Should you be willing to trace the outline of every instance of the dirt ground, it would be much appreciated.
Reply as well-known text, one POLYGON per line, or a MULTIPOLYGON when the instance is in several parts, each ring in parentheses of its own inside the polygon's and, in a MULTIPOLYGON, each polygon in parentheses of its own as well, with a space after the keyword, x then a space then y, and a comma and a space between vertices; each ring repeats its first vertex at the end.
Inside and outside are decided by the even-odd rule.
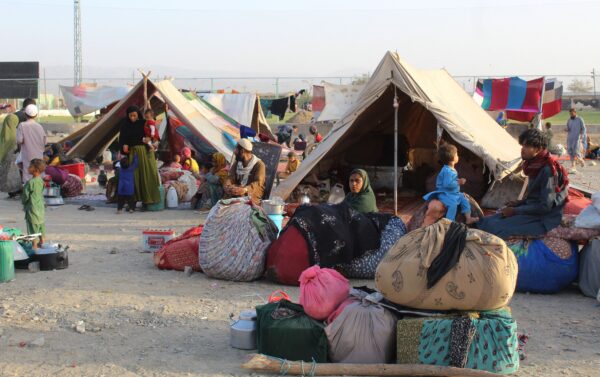
MULTIPOLYGON (((269 282, 235 283, 209 279, 199 272, 189 277, 182 272, 157 270, 153 264, 151 254, 141 253, 141 231, 148 228, 171 228, 180 233, 204 220, 202 213, 180 210, 116 215, 113 208, 99 207, 94 212, 79 211, 77 204, 48 208, 46 217, 48 240, 70 245, 69 268, 65 270, 33 273, 19 270, 14 281, 0 285, 0 376, 234 376, 251 374, 238 368, 249 352, 229 348, 229 315, 262 303, 272 291, 282 288, 297 300, 298 288, 278 286, 269 282), (86 331, 80 334, 74 328, 82 320, 86 331)), ((526 348, 527 359, 522 363, 518 376, 597 376, 600 369, 600 305, 596 300, 583 297, 575 287, 555 295, 516 294, 511 306, 520 331, 531 335, 526 348)), ((0 195, 0 225, 25 228, 20 202, 6 199, 0 195)), ((585 173, 573 178, 578 182, 587 182, 598 190, 600 182, 600 166, 579 169, 585 173)), ((361 281, 354 284, 374 286, 373 281, 361 281)))

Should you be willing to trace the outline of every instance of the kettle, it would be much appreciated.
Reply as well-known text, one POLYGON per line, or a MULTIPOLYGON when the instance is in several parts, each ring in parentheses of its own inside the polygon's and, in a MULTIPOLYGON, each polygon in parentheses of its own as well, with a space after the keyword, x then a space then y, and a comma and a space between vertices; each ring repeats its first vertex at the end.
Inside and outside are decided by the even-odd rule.
MULTIPOLYGON (((252 350, 257 348, 257 344, 256 340, 257 334, 257 315, 255 310, 244 310, 239 314, 239 319, 235 321, 231 320, 230 331, 230 345, 234 348, 246 350, 252 350)), ((231 314, 230 319, 233 319, 233 314, 231 314)))

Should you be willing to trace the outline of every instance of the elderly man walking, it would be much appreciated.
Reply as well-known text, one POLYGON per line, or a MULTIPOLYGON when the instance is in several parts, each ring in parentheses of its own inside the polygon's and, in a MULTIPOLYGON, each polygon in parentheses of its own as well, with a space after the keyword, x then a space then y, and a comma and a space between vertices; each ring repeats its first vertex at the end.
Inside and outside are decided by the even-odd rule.
POLYGON ((32 177, 28 170, 32 159, 43 159, 43 154, 45 149, 46 139, 46 134, 41 125, 35 121, 38 114, 38 109, 36 105, 30 104, 25 107, 25 113, 27 120, 18 124, 16 137, 18 146, 20 147, 21 159, 23 169, 22 174, 24 184, 32 177))
POLYGON ((568 134, 567 139, 567 151, 571 161, 571 169, 569 173, 577 174, 576 165, 578 161, 582 166, 586 166, 581 153, 582 145, 585 146, 586 142, 586 127, 582 118, 577 115, 576 109, 572 108, 570 110, 570 117, 567 122, 567 130, 568 134))

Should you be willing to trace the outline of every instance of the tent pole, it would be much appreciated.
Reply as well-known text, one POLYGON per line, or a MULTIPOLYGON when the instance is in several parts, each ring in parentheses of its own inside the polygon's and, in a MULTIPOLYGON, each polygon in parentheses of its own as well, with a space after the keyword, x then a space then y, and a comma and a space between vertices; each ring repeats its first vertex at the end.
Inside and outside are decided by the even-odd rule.
POLYGON ((539 110, 540 110, 538 114, 536 128, 539 130, 543 130, 542 122, 543 110, 543 98, 545 93, 545 89, 546 79, 544 75, 543 77, 543 85, 541 94, 539 110))
POLYGON ((396 91, 397 89, 394 83, 394 98, 393 102, 394 114, 394 213, 397 217, 398 213, 398 109, 399 105, 396 91))

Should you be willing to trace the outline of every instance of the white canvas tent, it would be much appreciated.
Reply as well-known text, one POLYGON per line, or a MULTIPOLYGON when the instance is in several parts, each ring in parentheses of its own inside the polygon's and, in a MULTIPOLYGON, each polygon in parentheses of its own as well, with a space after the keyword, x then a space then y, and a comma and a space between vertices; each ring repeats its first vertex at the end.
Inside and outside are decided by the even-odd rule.
POLYGON ((365 165, 376 165, 377 160, 386 157, 385 143, 394 139, 394 118, 393 101, 395 93, 399 99, 399 131, 411 147, 435 148, 437 137, 441 130, 454 142, 482 160, 495 179, 502 179, 517 167, 520 160, 520 147, 514 139, 481 109, 454 79, 444 70, 418 70, 400 59, 396 53, 388 52, 384 57, 354 104, 334 126, 324 140, 302 163, 299 169, 277 187, 271 195, 287 198, 301 181, 312 172, 326 171, 328 166, 349 160, 360 160, 365 165))
POLYGON ((270 137, 274 138, 272 131, 266 120, 261 107, 259 98, 256 94, 248 93, 197 93, 201 98, 210 104, 242 125, 249 127, 259 132, 264 133, 270 137))
MULTIPOLYGON (((148 79, 147 86, 147 96, 150 100, 152 108, 158 113, 157 109, 164 109, 164 103, 168 105, 169 109, 188 129, 192 137, 204 143, 213 150, 223 153, 229 159, 232 155, 234 146, 229 138, 224 135, 224 131, 211 122, 209 118, 190 103, 172 83, 167 80, 155 83, 148 79)), ((144 84, 142 79, 133 89, 87 132, 81 139, 68 153, 68 157, 78 157, 88 161, 92 160, 108 147, 111 142, 118 136, 119 124, 126 116, 126 108, 132 105, 142 106, 144 98, 144 84)))

